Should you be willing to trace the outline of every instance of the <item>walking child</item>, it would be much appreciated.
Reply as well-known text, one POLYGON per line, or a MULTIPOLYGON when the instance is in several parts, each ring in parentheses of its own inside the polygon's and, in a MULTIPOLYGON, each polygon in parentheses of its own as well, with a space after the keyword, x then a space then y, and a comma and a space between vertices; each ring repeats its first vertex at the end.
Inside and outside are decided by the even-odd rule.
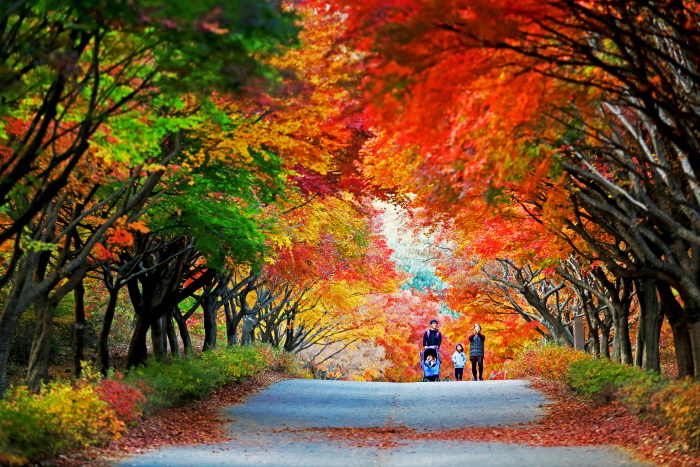
POLYGON ((463 370, 466 363, 466 356, 464 352, 464 349, 461 343, 456 344, 456 350, 452 356, 452 360, 454 364, 455 370, 455 381, 463 381, 463 370))
POLYGON ((468 337, 470 344, 470 352, 469 356, 472 366, 473 381, 477 381, 477 364, 478 366, 478 380, 483 382, 483 371, 484 349, 485 336, 481 332, 481 326, 478 324, 474 324, 474 333, 468 337))

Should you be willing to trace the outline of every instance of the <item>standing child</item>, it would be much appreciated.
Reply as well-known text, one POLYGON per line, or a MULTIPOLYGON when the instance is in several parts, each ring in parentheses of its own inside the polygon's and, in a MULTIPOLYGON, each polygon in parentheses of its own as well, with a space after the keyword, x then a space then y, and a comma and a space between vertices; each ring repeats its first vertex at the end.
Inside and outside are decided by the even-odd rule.
POLYGON ((463 381, 463 370, 466 363, 466 356, 464 352, 464 349, 461 343, 456 345, 456 350, 452 356, 452 360, 454 364, 455 370, 455 381, 463 381))
POLYGON ((481 328, 479 324, 474 324, 474 334, 470 335, 468 339, 470 343, 470 360, 472 364, 473 381, 477 381, 477 364, 478 366, 478 380, 483 381, 483 371, 484 349, 485 336, 481 332, 481 328))

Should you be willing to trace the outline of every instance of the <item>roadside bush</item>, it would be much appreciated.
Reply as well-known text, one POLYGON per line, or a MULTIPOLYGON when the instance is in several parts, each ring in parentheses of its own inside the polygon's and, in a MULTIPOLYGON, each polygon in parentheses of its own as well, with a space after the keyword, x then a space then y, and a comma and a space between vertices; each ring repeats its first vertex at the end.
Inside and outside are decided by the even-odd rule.
POLYGON ((269 361, 265 354, 264 350, 270 347, 255 346, 253 347, 234 347, 215 351, 205 352, 202 356, 202 361, 216 368, 223 373, 225 378, 220 385, 230 382, 236 382, 241 381, 249 377, 260 373, 269 367, 269 361))
POLYGON ((568 348, 555 345, 546 345, 527 349, 520 353, 513 361, 511 365, 510 376, 515 378, 528 377, 539 377, 564 383, 567 383, 567 374, 571 365, 575 362, 593 359, 589 355, 584 352, 568 348))
POLYGON ((46 386, 39 395, 29 393, 26 387, 13 388, 0 403, 0 430, 3 434, 0 443, 6 444, 1 450, 9 455, 30 460, 39 459, 60 452, 101 443, 109 439, 117 437, 125 429, 124 424, 106 402, 101 399, 93 386, 86 384, 72 385, 66 382, 55 382, 46 386))
POLYGON ((143 407, 147 401, 142 391, 121 381, 123 377, 120 373, 115 373, 114 378, 105 379, 97 383, 96 390, 101 400, 107 402, 119 420, 128 425, 135 423, 143 411, 143 407))
POLYGON ((177 359, 168 364, 151 361, 148 365, 132 371, 125 377, 118 373, 104 380, 86 365, 83 378, 76 383, 63 381, 50 383, 44 387, 40 394, 32 394, 24 387, 13 387, 0 402, 0 465, 19 466, 54 455, 90 445, 98 445, 110 439, 118 438, 128 425, 135 423, 144 410, 152 412, 193 399, 202 398, 211 391, 231 382, 237 382, 263 372, 275 361, 286 363, 294 361, 294 357, 269 347, 255 346, 210 351, 185 360, 177 359))
POLYGON ((687 444, 691 448, 696 449, 700 448, 700 383, 688 379, 681 381, 672 381, 651 397, 651 412, 656 421, 668 427, 675 437, 687 444))
POLYGON ((639 370, 639 374, 619 388, 620 397, 631 411, 642 418, 647 418, 653 411, 651 404, 652 396, 659 392, 668 384, 668 380, 663 376, 653 372, 647 372, 639 370))
POLYGON ((514 362, 517 371, 512 372, 521 377, 540 377, 565 383, 579 395, 597 403, 607 403, 615 399, 623 401, 632 412, 645 419, 649 419, 667 430, 678 440, 689 448, 700 449, 700 383, 689 380, 679 381, 670 381, 658 373, 644 371, 637 367, 601 360, 596 361, 576 350, 549 346, 525 350, 514 362))
POLYGON ((266 360, 268 366, 271 370, 283 372, 289 375, 306 379, 313 379, 313 375, 309 369, 304 367, 304 364, 301 358, 295 354, 267 346, 261 348, 266 360))
POLYGON ((621 396, 620 389, 624 387, 632 387, 651 376, 638 367, 613 363, 606 360, 581 359, 571 363, 566 375, 566 382, 579 395, 599 403, 608 403, 621 396))
POLYGON ((280 354, 279 365, 282 371, 289 375, 305 379, 313 379, 313 376, 309 368, 305 367, 301 358, 294 354, 288 352, 284 352, 280 354))
POLYGON ((145 410, 152 413, 162 408, 180 404, 186 401, 202 397, 223 379, 223 375, 214 369, 207 368, 205 364, 198 358, 190 358, 185 360, 175 359, 170 364, 153 361, 149 361, 146 365, 131 371, 127 376, 127 381, 142 389, 148 388, 143 391, 147 399, 145 410))
POLYGON ((228 349, 205 351, 199 358, 175 359, 170 364, 153 361, 144 366, 131 371, 125 380, 145 393, 147 401, 145 409, 151 413, 160 409, 180 404, 189 400, 202 398, 214 389, 219 388, 230 382, 237 382, 264 371, 268 367, 264 356, 256 347, 235 347, 228 349))

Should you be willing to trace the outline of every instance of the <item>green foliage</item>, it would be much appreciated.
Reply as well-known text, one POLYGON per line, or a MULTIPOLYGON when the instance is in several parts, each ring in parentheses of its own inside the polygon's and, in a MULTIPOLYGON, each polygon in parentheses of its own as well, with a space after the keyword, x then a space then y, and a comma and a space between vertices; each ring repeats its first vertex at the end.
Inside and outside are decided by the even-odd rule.
POLYGON ((634 366, 617 364, 606 360, 597 360, 584 359, 572 362, 566 373, 566 381, 579 395, 598 402, 607 403, 618 397, 620 388, 637 384, 648 378, 648 374, 643 370, 634 366))
MULTIPOLYGON (((278 2, 251 0, 204 0, 193 2, 186 0, 138 0, 126 2, 119 0, 103 0, 97 3, 92 0, 31 0, 19 6, 11 4, 0 7, 0 16, 8 19, 7 31, 16 28, 17 45, 9 50, 16 52, 5 62, 15 67, 0 67, 0 82, 13 83, 11 87, 2 89, 10 105, 20 99, 27 90, 41 88, 54 79, 55 73, 78 74, 82 71, 72 62, 76 54, 70 55, 81 41, 100 39, 110 54, 147 54, 150 59, 146 64, 142 59, 130 72, 136 82, 145 79, 151 80, 160 93, 202 92, 206 94, 212 89, 238 89, 252 78, 275 79, 276 73, 263 59, 280 52, 282 48, 295 45, 298 31, 295 14, 282 8, 278 2), (18 75, 24 77, 24 83, 8 79, 18 75)), ((113 91, 114 101, 131 90, 119 85, 113 91)), ((84 63, 90 63, 92 48, 88 46, 83 53, 84 63)), ((103 79, 109 79, 112 74, 104 73, 103 79)), ((118 58, 105 56, 117 62, 118 58)))
POLYGON ((279 158, 270 153, 262 154, 251 151, 251 163, 243 165, 231 165, 219 163, 209 163, 199 168, 192 178, 192 182, 173 195, 167 197, 152 210, 149 225, 152 230, 178 234, 185 233, 196 238, 197 249, 202 252, 210 266, 217 269, 222 269, 226 260, 233 260, 239 264, 259 264, 266 249, 264 232, 267 226, 273 226, 275 222, 264 215, 264 207, 281 196, 284 186, 284 175, 279 158))
POLYGON ((214 389, 219 388, 230 382, 237 382, 264 371, 267 367, 267 363, 263 355, 255 347, 236 347, 229 349, 207 351, 198 358, 174 359, 170 364, 153 361, 130 372, 125 378, 126 382, 143 389, 147 398, 146 411, 153 412, 163 408, 180 404, 186 401, 204 397, 214 389))
POLYGON ((295 23, 296 15, 281 8, 277 2, 250 0, 206 0, 195 2, 187 0, 177 0, 168 2, 152 1, 139 2, 144 8, 155 2, 158 8, 149 10, 148 14, 154 26, 145 32, 155 34, 166 46, 154 49, 154 57, 163 73, 158 84, 161 89, 171 89, 178 92, 187 91, 201 92, 214 88, 238 89, 253 77, 262 77, 269 80, 276 78, 277 72, 265 64, 261 58, 280 52, 281 47, 295 45, 298 28, 295 23), (172 24, 176 27, 157 27, 162 24, 172 24))

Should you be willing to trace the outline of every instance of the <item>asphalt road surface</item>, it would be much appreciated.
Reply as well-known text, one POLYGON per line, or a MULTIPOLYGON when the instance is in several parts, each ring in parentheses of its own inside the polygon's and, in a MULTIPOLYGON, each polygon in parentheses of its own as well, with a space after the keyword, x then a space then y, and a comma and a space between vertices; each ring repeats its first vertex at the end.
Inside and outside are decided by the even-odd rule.
POLYGON ((330 441, 321 433, 299 437, 293 430, 308 428, 349 427, 359 428, 404 426, 422 431, 476 427, 505 426, 534 421, 543 416, 547 399, 523 381, 443 382, 439 383, 380 383, 308 380, 287 380, 276 384, 240 405, 226 409, 226 416, 234 421, 229 425, 233 441, 218 445, 167 448, 126 459, 120 463, 119 467, 198 467, 202 466, 245 467, 250 466, 299 467, 372 466, 382 467, 445 466, 469 465, 480 466, 569 467, 648 466, 614 447, 538 447, 487 442, 447 441, 407 441, 393 448, 359 447, 330 441))

